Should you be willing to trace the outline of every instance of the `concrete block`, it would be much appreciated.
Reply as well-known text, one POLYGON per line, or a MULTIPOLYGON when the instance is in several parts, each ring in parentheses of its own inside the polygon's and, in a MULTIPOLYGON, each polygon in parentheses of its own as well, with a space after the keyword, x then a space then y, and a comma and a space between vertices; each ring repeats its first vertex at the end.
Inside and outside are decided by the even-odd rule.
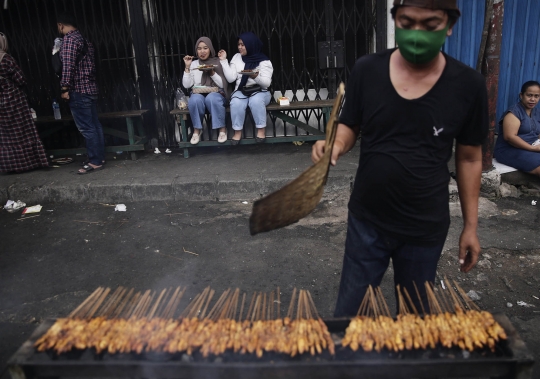
POLYGON ((174 201, 193 200, 206 200, 215 201, 217 198, 217 180, 209 180, 192 182, 189 178, 177 178, 173 184, 174 201))
POLYGON ((501 175, 498 171, 494 169, 488 172, 482 173, 481 186, 481 192, 486 193, 493 193, 499 194, 499 188, 501 181, 501 175))
POLYGON ((77 185, 73 184, 71 185, 50 185, 48 193, 48 197, 44 202, 60 203, 64 202, 79 203, 86 202, 89 200, 88 193, 88 185, 82 185, 84 184, 77 185))
POLYGON ((19 184, 14 184, 8 188, 8 198, 15 201, 20 200, 30 206, 41 203, 47 202, 49 198, 49 191, 50 187, 49 185, 31 186, 26 183, 19 184))
POLYGON ((520 195, 520 191, 514 186, 507 183, 502 183, 499 188, 500 189, 500 193, 502 197, 509 197, 518 198, 520 195))
POLYGON ((520 188, 522 192, 523 193, 527 196, 529 196, 540 197, 540 190, 527 188, 528 187, 522 187, 520 188))
POLYGON ((130 183, 118 183, 120 182, 112 183, 99 182, 97 183, 91 183, 88 187, 88 201, 92 203, 123 203, 133 201, 130 183))
POLYGON ((540 185, 540 178, 534 175, 530 174, 520 171, 515 171, 507 173, 501 175, 502 182, 510 184, 515 186, 522 185, 528 185, 532 183, 537 184, 535 185, 540 185))
POLYGON ((173 184, 173 180, 158 181, 156 182, 154 181, 149 183, 136 180, 131 185, 131 192, 133 201, 174 201, 175 198, 173 184))
POLYGON ((262 180, 259 175, 258 177, 247 178, 240 180, 219 180, 216 187, 216 198, 221 201, 238 200, 249 200, 258 199, 261 194, 261 182, 262 180))
POLYGON ((3 187, 0 187, 0 206, 2 206, 7 202, 8 198, 8 189, 9 188, 1 186, 3 187))

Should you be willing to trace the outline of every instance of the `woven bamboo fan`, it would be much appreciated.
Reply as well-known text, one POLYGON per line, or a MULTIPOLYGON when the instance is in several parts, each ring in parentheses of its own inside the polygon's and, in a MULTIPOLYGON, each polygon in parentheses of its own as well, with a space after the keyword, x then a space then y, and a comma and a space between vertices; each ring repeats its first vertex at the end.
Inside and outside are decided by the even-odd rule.
POLYGON ((331 115, 326 128, 326 147, 324 155, 319 162, 309 168, 293 181, 277 191, 255 202, 250 219, 250 231, 251 235, 284 227, 298 221, 313 211, 321 199, 328 175, 331 155, 337 129, 337 117, 341 110, 345 89, 345 85, 341 83, 338 90, 331 115))

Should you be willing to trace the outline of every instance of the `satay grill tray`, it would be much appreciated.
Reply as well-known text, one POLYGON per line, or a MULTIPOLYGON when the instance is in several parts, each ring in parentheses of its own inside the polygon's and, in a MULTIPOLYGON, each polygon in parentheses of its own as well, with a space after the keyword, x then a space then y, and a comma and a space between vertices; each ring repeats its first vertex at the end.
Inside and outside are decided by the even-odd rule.
POLYGON ((48 352, 37 352, 33 344, 55 323, 55 319, 46 319, 11 358, 8 365, 13 379, 48 377, 90 377, 94 378, 117 377, 148 378, 232 378, 236 379, 297 378, 454 378, 530 378, 532 374, 533 357, 507 317, 499 312, 493 316, 505 330, 508 340, 499 342, 494 352, 487 350, 468 352, 457 349, 440 348, 424 350, 415 350, 397 353, 387 351, 366 353, 362 351, 353 352, 339 343, 349 322, 346 318, 324 320, 336 343, 336 353, 333 357, 327 352, 313 356, 305 354, 293 358, 283 355, 265 353, 262 358, 247 354, 228 353, 205 358, 196 353, 190 356, 185 354, 97 354, 93 350, 75 351, 59 355, 48 352))

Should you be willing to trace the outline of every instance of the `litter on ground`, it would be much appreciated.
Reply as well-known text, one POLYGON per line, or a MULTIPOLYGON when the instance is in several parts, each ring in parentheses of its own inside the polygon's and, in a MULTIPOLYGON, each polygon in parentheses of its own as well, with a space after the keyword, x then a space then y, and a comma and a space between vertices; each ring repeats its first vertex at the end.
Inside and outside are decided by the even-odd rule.
POLYGON ((23 210, 22 214, 25 215, 25 214, 38 213, 41 211, 42 207, 42 206, 38 204, 38 205, 33 206, 29 207, 27 207, 23 210))
POLYGON ((127 209, 125 204, 117 204, 115 207, 115 211, 125 212, 127 209))
POLYGON ((25 207, 26 205, 25 203, 19 200, 16 201, 8 200, 4 206, 4 209, 9 212, 12 213, 16 212, 16 211, 21 209, 25 207))

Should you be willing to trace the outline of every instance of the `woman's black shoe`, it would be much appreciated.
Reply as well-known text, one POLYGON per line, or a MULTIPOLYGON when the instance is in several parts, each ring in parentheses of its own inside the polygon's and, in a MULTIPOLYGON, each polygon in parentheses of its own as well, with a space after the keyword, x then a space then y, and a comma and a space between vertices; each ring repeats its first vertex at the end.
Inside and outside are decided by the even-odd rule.
POLYGON ((264 143, 266 139, 266 138, 255 137, 256 143, 264 143))
POLYGON ((231 145, 235 146, 239 144, 240 140, 231 139, 231 145))

